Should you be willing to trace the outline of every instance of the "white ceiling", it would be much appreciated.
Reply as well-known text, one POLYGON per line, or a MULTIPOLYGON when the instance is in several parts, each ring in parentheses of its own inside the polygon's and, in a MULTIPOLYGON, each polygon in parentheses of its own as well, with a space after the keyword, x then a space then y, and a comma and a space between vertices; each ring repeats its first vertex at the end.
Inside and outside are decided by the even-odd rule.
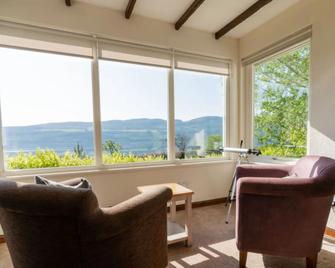
MULTIPOLYGON (((237 16, 246 9, 256 2, 256 0, 206 0, 189 19, 183 26, 214 33, 237 16)), ((137 0, 134 8, 133 15, 138 15, 171 23, 175 23, 178 19, 190 5, 194 0, 137 0)), ((227 36, 239 38, 261 25, 301 0, 274 0, 267 5, 227 34, 227 36)), ((94 5, 105 7, 121 11, 125 11, 129 0, 76 0, 94 5)))

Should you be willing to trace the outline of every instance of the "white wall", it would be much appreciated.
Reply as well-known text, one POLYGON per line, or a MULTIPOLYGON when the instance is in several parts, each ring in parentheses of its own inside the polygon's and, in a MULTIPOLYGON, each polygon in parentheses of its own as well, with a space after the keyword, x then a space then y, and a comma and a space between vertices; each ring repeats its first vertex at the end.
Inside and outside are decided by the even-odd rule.
MULTIPOLYGON (((63 0, 0 0, 0 19, 22 22, 58 29, 95 34, 111 38, 169 48, 173 48, 190 52, 231 59, 233 64, 230 94, 232 111, 229 129, 231 139, 236 145, 237 131, 237 120, 232 119, 237 116, 237 69, 236 64, 238 56, 237 40, 229 38, 223 38, 219 41, 215 40, 212 34, 183 27, 180 31, 175 31, 173 25, 155 20, 132 15, 131 20, 126 20, 123 13, 78 2, 74 2, 73 7, 66 7, 63 0)), ((184 182, 195 191, 194 200, 198 201, 218 198, 226 196, 233 171, 233 162, 171 166, 160 168, 127 169, 115 171, 109 171, 78 174, 51 175, 49 177, 61 180, 71 177, 84 176, 90 179, 101 204, 106 207, 126 199, 137 193, 136 186, 141 185, 174 181, 184 182)), ((17 180, 31 181, 31 177, 21 178, 17 180)))
MULTIPOLYGON (((101 206, 111 206, 139 193, 136 186, 151 184, 174 182, 178 182, 188 186, 195 192, 193 201, 200 201, 226 197, 234 167, 234 163, 230 161, 225 163, 188 164, 173 166, 156 167, 146 168, 131 168, 127 170, 92 171, 82 173, 78 172, 71 174, 54 174, 46 175, 45 177, 59 181, 71 178, 82 177, 88 178, 92 184, 94 192, 96 193, 101 206)), ((33 176, 16 177, 15 180, 26 182, 33 182, 33 176)))
MULTIPOLYGON (((335 6, 335 0, 301 0, 299 3, 245 36, 240 41, 240 57, 243 58, 307 26, 312 25, 313 31, 311 57, 311 75, 309 119, 310 128, 309 139, 309 154, 323 155, 335 158, 335 122, 334 118, 335 96, 335 18, 334 14, 335 6)), ((335 216, 332 212, 329 221, 329 226, 335 229, 335 216)))

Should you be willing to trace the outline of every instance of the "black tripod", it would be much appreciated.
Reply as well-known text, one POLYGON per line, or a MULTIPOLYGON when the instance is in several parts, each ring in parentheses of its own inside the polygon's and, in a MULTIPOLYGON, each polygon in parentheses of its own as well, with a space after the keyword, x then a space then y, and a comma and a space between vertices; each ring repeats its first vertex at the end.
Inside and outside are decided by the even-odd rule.
POLYGON ((228 206, 229 203, 229 205, 226 217, 225 223, 228 225, 231 212, 232 204, 236 197, 236 187, 237 179, 236 175, 237 167, 243 162, 249 163, 249 161, 248 156, 252 154, 255 155, 260 155, 261 153, 259 150, 255 149, 246 149, 242 148, 243 143, 242 139, 240 143, 240 148, 223 148, 222 150, 223 152, 238 153, 238 158, 237 158, 235 170, 233 176, 231 185, 228 194, 225 205, 228 206))
POLYGON ((226 218, 225 223, 228 225, 231 212, 232 204, 236 197, 236 185, 237 181, 236 174, 237 168, 241 163, 244 158, 245 158, 247 163, 250 161, 248 161, 248 157, 246 154, 242 153, 240 153, 237 159, 235 170, 233 176, 232 181, 228 194, 225 205, 228 206, 229 203, 228 211, 226 215, 226 218))

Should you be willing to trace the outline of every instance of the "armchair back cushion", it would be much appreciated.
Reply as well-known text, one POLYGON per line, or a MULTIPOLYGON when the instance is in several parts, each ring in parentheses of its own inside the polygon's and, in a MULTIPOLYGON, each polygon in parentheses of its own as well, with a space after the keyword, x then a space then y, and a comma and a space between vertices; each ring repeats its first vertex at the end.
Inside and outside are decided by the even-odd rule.
POLYGON ((293 167, 289 175, 293 175, 297 177, 304 178, 314 178, 320 176, 331 175, 335 175, 335 160, 330 158, 317 156, 307 156, 309 157, 304 157, 298 160, 296 164, 293 167))

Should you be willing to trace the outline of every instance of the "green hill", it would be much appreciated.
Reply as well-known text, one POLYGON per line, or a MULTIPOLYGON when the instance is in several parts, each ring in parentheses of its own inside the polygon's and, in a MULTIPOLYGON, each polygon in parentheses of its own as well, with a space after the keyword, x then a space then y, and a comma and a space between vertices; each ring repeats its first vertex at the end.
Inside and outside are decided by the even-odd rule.
MULTIPOLYGON (((29 152, 35 152, 36 148, 48 149, 52 149, 61 154, 67 151, 72 151, 77 142, 84 147, 86 153, 93 154, 94 150, 93 139, 93 124, 89 122, 61 122, 59 123, 51 123, 27 126, 4 127, 5 152, 10 155, 14 154, 20 151, 29 152)), ((140 119, 122 120, 112 120, 102 122, 102 135, 103 141, 110 139, 121 145, 123 153, 132 152, 136 154, 144 154, 162 152, 166 152, 166 140, 167 124, 166 120, 160 119, 152 119, 138 118, 140 119)), ((203 131, 206 136, 217 135, 222 135, 222 129, 223 121, 222 117, 210 116, 193 119, 188 121, 176 120, 175 124, 176 128, 176 135, 179 135, 191 138, 196 133, 203 131)))

